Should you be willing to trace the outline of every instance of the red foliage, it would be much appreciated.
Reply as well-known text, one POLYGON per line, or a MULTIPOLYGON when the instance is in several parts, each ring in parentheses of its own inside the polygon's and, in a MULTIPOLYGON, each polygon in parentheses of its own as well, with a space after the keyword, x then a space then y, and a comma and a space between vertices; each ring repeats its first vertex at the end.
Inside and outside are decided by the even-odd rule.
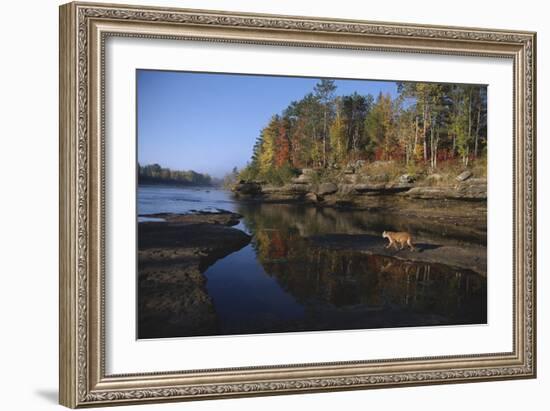
POLYGON ((285 125, 282 121, 279 126, 277 136, 275 140, 275 159, 274 157, 276 167, 280 167, 284 165, 289 163, 290 157, 290 143, 285 125))
POLYGON ((377 147, 374 152, 374 157, 375 161, 379 161, 385 159, 385 153, 382 147, 377 147))
POLYGON ((286 242, 279 231, 271 232, 270 238, 269 251, 269 258, 274 259, 286 258, 288 251, 288 247, 286 242))

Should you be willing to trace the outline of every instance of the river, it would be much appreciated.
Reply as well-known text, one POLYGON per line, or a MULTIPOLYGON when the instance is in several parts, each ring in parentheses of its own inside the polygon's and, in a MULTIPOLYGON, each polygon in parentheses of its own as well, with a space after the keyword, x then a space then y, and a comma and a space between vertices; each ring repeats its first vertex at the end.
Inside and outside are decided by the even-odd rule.
MULTIPOLYGON (((469 324, 483 324, 487 322, 486 276, 467 269, 460 269, 439 263, 416 262, 380 255, 367 254, 354 250, 320 247, 310 239, 330 235, 379 235, 382 231, 405 227, 414 232, 421 231, 417 221, 376 213, 290 204, 249 203, 236 201, 229 192, 213 188, 188 188, 164 186, 140 186, 138 190, 138 215, 169 212, 174 213, 225 210, 241 214, 243 218, 237 227, 252 236, 251 244, 217 261, 205 269, 206 287, 215 309, 217 320, 217 335, 393 327, 469 324)), ((425 234, 434 240, 449 244, 484 243, 485 239, 467 238, 451 232, 425 234)), ((148 221, 143 217, 139 217, 139 221, 148 221)))

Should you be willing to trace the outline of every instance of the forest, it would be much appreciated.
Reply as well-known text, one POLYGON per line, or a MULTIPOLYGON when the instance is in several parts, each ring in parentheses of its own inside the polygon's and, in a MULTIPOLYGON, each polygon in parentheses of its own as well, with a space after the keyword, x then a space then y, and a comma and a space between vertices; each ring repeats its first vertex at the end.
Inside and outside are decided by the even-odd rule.
POLYGON ((294 176, 297 169, 310 168, 321 170, 339 170, 360 159, 366 164, 377 161, 390 161, 405 172, 413 173, 432 172, 448 164, 458 165, 465 168, 480 159, 486 160, 487 134, 487 87, 479 85, 397 82, 397 94, 393 99, 390 94, 362 95, 355 92, 350 95, 337 95, 335 80, 321 79, 310 93, 306 94, 301 100, 292 102, 280 113, 274 114, 267 125, 262 129, 254 145, 252 156, 246 167, 240 171, 239 178, 245 180, 259 180, 277 183, 284 183, 294 176))
POLYGON ((176 170, 172 170, 168 168, 164 168, 157 164, 148 165, 142 166, 138 163, 138 184, 170 184, 196 186, 209 186, 214 184, 212 177, 207 174, 203 174, 190 170, 186 171, 176 170))

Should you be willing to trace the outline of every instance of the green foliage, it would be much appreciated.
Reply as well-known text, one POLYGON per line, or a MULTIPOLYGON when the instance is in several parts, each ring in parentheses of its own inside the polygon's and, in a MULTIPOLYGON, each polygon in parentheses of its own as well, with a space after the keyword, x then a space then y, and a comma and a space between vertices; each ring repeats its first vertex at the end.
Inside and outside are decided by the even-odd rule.
POLYGON ((239 172, 237 180, 252 181, 257 180, 259 172, 258 167, 253 164, 254 163, 249 163, 246 167, 239 172))
POLYGON ((297 170, 287 165, 279 167, 270 169, 264 173, 259 174, 260 180, 264 180, 269 182, 274 185, 281 186, 291 182, 292 178, 296 177, 299 174, 297 170))
POLYGON ((239 172, 238 178, 245 180, 261 180, 276 184, 283 184, 291 179, 295 169, 314 168, 323 176, 323 170, 344 167, 359 160, 380 164, 384 161, 393 166, 385 173, 389 176, 404 170, 414 175, 427 168, 435 171, 439 165, 438 161, 453 161, 458 156, 464 164, 486 155, 486 90, 485 86, 423 83, 398 83, 398 96, 393 98, 388 94, 379 94, 376 99, 371 95, 361 95, 355 92, 349 95, 337 96, 335 81, 323 79, 317 83, 312 92, 307 94, 300 100, 291 102, 281 114, 273 116, 256 141, 249 165, 239 172))

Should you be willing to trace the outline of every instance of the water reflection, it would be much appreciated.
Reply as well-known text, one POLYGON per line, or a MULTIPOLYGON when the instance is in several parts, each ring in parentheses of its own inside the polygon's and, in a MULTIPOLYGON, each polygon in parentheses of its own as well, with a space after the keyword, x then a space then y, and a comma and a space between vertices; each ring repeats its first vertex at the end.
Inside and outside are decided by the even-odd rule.
MULTIPOLYGON (((202 248, 224 245, 225 240, 188 229, 183 246, 167 247, 164 237, 157 239, 158 250, 140 250, 138 269, 138 338, 152 338, 283 332, 382 328, 408 326, 467 324, 482 324, 487 322, 485 265, 479 264, 476 272, 450 266, 448 256, 432 264, 400 252, 384 253, 384 241, 379 234, 384 230, 413 232, 420 250, 449 245, 462 250, 466 247, 477 247, 480 261, 485 262, 486 230, 484 226, 458 225, 450 221, 422 218, 376 211, 358 211, 279 204, 244 203, 235 201, 228 192, 165 187, 140 187, 138 194, 140 214, 169 212, 184 213, 195 210, 210 211, 224 209, 239 213, 244 217, 234 228, 245 231, 252 236, 252 242, 244 246, 222 247, 220 252, 207 258, 203 256, 202 248)), ((425 250, 416 256, 424 257, 425 250)), ((455 209, 448 212, 460 213, 455 209)))
POLYGON ((388 256, 367 254, 360 251, 326 248, 311 242, 309 237, 322 234, 379 232, 381 227, 394 228, 396 221, 385 222, 363 213, 272 204, 242 204, 236 210, 244 216, 242 224, 253 236, 252 245, 219 261, 206 271, 208 293, 212 298, 218 317, 220 334, 261 333, 266 332, 350 329, 449 324, 477 324, 486 322, 486 278, 472 271, 450 267, 442 264, 407 261, 388 256))

